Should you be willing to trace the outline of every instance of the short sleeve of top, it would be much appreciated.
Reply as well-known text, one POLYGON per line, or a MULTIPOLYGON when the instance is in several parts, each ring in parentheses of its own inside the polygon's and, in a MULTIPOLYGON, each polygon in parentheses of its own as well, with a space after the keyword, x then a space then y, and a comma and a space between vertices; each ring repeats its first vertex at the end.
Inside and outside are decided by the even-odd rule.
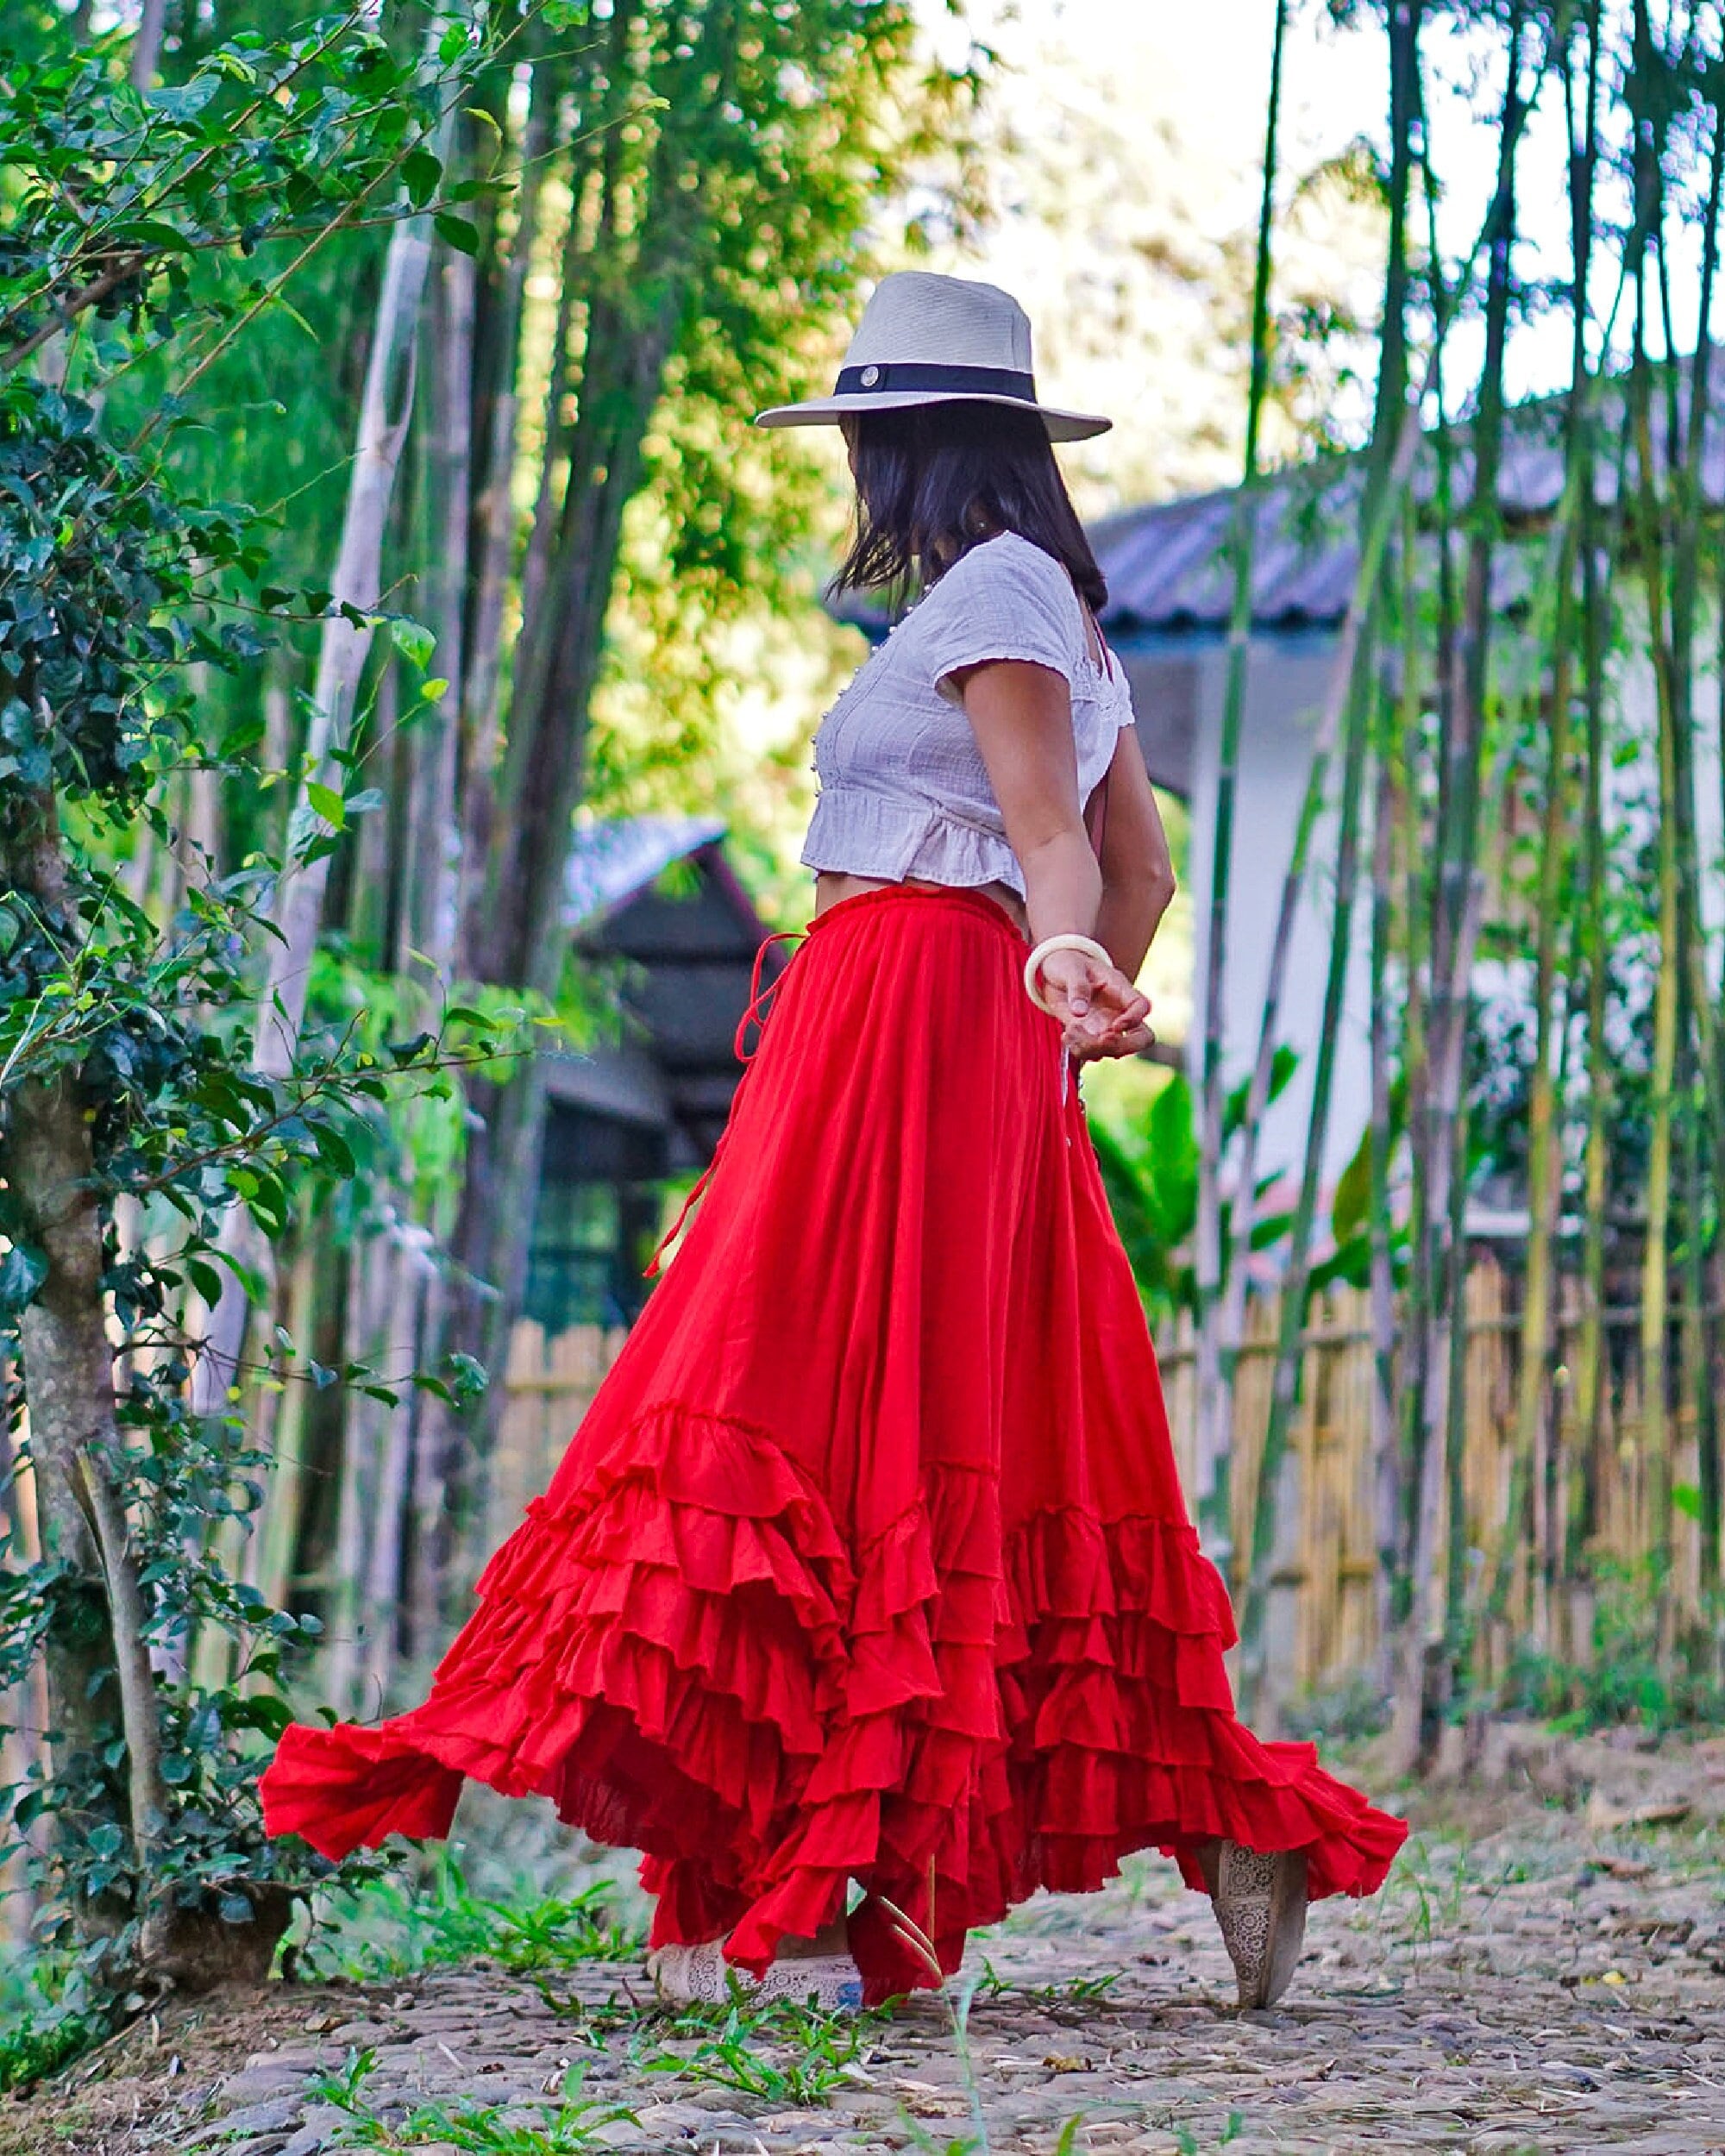
POLYGON ((938 693, 950 702, 962 705, 962 691, 950 677, 969 667, 991 661, 1022 661, 1039 664, 1062 674, 1070 686, 1078 686, 1088 656, 1088 638, 1082 606, 1065 569, 1038 547, 1011 534, 963 557, 924 603, 926 611, 917 655, 938 693))
POLYGON ((915 604, 864 663, 823 718, 812 745, 819 792, 800 860, 807 867, 894 881, 912 878, 965 887, 998 881, 1023 894, 1024 881, 953 674, 993 660, 1030 661, 1059 673, 1070 686, 1076 773, 1082 802, 1106 775, 1121 730, 1134 718, 1124 669, 1113 655, 1092 655, 1082 605, 1063 566, 1020 536, 1007 532, 973 547, 915 604))

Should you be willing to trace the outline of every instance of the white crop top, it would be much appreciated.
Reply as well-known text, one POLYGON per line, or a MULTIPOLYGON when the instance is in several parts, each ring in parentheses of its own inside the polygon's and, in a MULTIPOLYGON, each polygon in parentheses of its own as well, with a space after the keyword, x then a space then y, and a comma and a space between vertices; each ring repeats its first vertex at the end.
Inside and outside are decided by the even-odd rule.
POLYGON ((1005 533, 975 546, 929 589, 868 658, 824 718, 813 739, 819 797, 800 858, 804 866, 894 881, 912 877, 963 887, 1001 881, 1023 896, 1025 883, 959 693, 948 677, 959 669, 990 660, 1026 660, 1057 670, 1070 683, 1080 802, 1083 804, 1110 767, 1120 729, 1134 718, 1123 668, 1110 654, 1100 664, 1091 653, 1084 610, 1063 565, 1016 533, 1005 533))

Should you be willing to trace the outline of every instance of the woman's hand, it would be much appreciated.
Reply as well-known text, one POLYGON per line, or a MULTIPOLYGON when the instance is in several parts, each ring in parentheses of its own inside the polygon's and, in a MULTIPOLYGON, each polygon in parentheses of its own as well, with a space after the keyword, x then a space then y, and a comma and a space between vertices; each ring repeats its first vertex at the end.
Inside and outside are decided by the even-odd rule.
POLYGON ((1039 980, 1045 996, 1063 1025, 1064 1046, 1076 1061, 1137 1055, 1151 1045, 1155 1037, 1147 1024, 1150 1002, 1120 970, 1078 951, 1062 950, 1050 953, 1040 968, 1039 980))

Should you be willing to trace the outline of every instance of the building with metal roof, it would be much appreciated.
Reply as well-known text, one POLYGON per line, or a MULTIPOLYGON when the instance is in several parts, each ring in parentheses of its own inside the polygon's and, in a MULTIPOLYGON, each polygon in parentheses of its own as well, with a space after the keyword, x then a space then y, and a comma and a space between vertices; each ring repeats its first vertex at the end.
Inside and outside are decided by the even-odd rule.
MULTIPOLYGON (((648 1290, 642 1271, 658 1232, 665 1182, 699 1171, 712 1157, 741 1071, 733 1047, 757 949, 768 932, 724 855, 725 823, 718 818, 648 816, 592 822, 578 829, 566 876, 563 924, 575 950, 607 979, 616 1009, 606 1037, 583 1053, 559 1051, 543 1057, 548 1099, 540 1182, 530 1252, 525 1314, 554 1332, 574 1323, 626 1324, 637 1313, 648 1290)), ((762 972, 770 981, 784 966, 782 946, 773 945, 762 972)))

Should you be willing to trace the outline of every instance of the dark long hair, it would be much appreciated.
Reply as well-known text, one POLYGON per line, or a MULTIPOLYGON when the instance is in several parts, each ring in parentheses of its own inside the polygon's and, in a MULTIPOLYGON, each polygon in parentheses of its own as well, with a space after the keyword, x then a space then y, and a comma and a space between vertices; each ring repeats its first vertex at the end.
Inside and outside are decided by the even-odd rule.
POLYGON ((937 579, 974 546, 1004 531, 1016 532, 1065 567, 1093 612, 1107 606, 1107 586, 1066 489, 1040 416, 973 399, 858 414, 855 423, 853 460, 857 497, 856 536, 831 588, 883 592, 894 609, 937 579))

